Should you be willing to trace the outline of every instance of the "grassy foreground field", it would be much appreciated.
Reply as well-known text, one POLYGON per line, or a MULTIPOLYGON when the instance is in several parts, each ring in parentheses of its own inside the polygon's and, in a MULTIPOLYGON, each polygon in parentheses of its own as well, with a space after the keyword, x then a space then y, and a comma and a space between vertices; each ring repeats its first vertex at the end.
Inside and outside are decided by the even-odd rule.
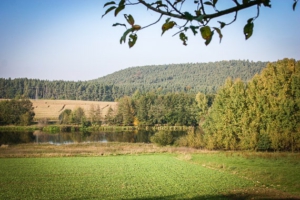
POLYGON ((107 112, 110 105, 114 110, 115 110, 117 106, 117 102, 112 102, 92 101, 68 100, 30 100, 33 104, 35 115, 35 120, 37 120, 43 118, 47 118, 53 120, 57 120, 60 113, 65 109, 69 109, 73 110, 78 107, 79 107, 83 108, 86 114, 89 115, 88 114, 92 104, 93 106, 94 104, 95 110, 99 104, 99 108, 100 106, 102 116, 106 115, 107 112))
POLYGON ((289 153, 260 153, 238 152, 209 152, 171 147, 157 147, 151 144, 81 144, 54 146, 50 145, 26 145, 6 146, 0 147, 0 199, 152 199, 244 199, 300 199, 300 155, 289 153))

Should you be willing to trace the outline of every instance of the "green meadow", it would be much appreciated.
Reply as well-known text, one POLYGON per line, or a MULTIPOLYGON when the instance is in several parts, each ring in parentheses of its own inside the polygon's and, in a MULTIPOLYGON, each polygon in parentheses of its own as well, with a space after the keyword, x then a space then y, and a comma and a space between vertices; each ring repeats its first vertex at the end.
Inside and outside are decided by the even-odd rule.
POLYGON ((195 153, 191 154, 177 153, 163 153, 86 157, 2 158, 0 160, 0 199, 210 199, 249 199, 253 198, 262 199, 297 199, 300 194, 299 180, 300 176, 300 166, 299 155, 290 154, 275 156, 253 154, 230 153, 218 152, 216 153, 195 153))

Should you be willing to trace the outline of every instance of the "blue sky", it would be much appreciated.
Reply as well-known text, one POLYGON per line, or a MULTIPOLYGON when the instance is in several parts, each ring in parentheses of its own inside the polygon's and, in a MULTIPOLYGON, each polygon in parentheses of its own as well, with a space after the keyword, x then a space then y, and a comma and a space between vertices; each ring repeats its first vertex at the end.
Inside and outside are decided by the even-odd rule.
MULTIPOLYGON (((272 0, 272 9, 262 7, 259 18, 254 23, 254 35, 246 41, 243 34, 243 28, 247 20, 256 15, 256 8, 241 11, 236 22, 222 30, 224 36, 220 45, 217 33, 209 46, 204 46, 204 41, 200 35, 195 36, 188 31, 188 46, 184 46, 177 36, 171 37, 178 30, 170 30, 161 37, 161 26, 166 18, 162 19, 158 24, 138 32, 138 40, 135 46, 130 49, 127 44, 120 45, 119 40, 125 30, 124 27, 111 27, 115 22, 126 23, 123 14, 132 14, 136 23, 145 26, 156 20, 158 15, 141 7, 133 7, 120 13, 116 19, 111 12, 101 19, 105 11, 103 4, 108 1, 101 0, 0 0, 0 78, 33 78, 47 80, 92 80, 129 67, 164 64, 181 63, 209 62, 235 59, 259 61, 274 61, 285 58, 293 58, 300 61, 300 8, 300 3, 294 12, 292 8, 293 0, 272 0)), ((229 0, 220 0, 219 9, 229 7, 234 4, 229 0)), ((211 25, 218 26, 217 20, 228 22, 234 17, 230 15, 213 21, 211 25)), ((193 12, 192 1, 185 7, 193 12)))

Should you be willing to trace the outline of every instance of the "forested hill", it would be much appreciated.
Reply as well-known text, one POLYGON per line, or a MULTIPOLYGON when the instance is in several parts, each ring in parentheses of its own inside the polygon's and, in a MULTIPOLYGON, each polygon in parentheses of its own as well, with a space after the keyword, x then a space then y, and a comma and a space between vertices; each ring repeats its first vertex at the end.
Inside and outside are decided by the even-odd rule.
POLYGON ((173 64, 149 66, 135 67, 125 69, 103 77, 96 80, 95 81, 99 83, 104 83, 117 86, 127 94, 138 89, 141 91, 157 90, 163 93, 171 92, 184 91, 195 93, 201 92, 206 93, 215 93, 219 86, 223 85, 226 78, 228 77, 232 77, 232 79, 240 78, 244 81, 250 80, 256 73, 260 73, 262 69, 266 67, 267 62, 253 62, 242 60, 233 60, 229 61, 224 61, 204 63, 173 64))
POLYGON ((43 99, 58 99, 81 100, 104 101, 112 101, 125 95, 131 96, 137 90, 143 92, 154 91, 163 94, 170 92, 207 93, 215 93, 219 86, 223 85, 227 77, 240 78, 244 81, 250 80, 256 73, 260 73, 262 69, 266 67, 267 62, 254 62, 238 60, 233 60, 229 61, 225 61, 205 63, 174 64, 154 66, 133 67, 122 70, 95 80, 87 81, 53 81, 34 79, 21 78, 15 79, 8 79, 0 78, 0 98, 14 98, 18 96, 23 96, 34 99, 36 98, 43 99))

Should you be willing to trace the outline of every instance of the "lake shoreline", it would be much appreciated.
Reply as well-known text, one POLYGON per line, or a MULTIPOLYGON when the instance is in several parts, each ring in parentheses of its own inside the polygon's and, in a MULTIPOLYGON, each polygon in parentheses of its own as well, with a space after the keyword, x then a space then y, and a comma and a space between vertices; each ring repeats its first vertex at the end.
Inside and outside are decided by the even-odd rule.
POLYGON ((157 131, 161 130, 176 131, 182 131, 193 130, 197 127, 187 126, 165 126, 161 125, 153 126, 110 126, 106 125, 102 126, 98 125, 86 127, 84 127, 80 125, 62 125, 54 124, 52 125, 46 125, 42 126, 38 125, 24 126, 9 125, 5 126, 0 126, 0 131, 30 131, 41 130, 45 132, 53 133, 64 132, 72 132, 93 131, 123 131, 144 130, 153 130, 157 131))

